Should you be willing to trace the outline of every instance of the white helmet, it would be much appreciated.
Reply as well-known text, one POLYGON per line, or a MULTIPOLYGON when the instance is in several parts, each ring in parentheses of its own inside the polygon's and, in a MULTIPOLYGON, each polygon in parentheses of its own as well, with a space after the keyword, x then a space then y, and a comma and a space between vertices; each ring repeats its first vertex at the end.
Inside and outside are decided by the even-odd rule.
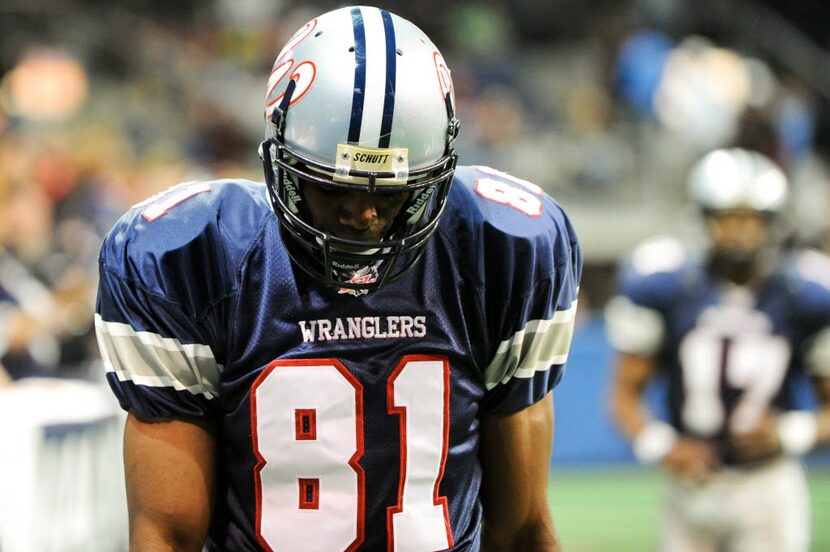
POLYGON ((449 71, 439 50, 421 30, 405 19, 379 8, 360 6, 334 10, 307 22, 288 42, 277 57, 268 82, 265 139, 260 148, 272 205, 281 223, 291 257, 305 271, 330 285, 356 289, 370 289, 400 276, 417 261, 427 240, 437 227, 450 188, 457 157, 452 145, 460 126, 455 116, 454 91, 449 71), (343 239, 314 227, 303 200, 303 186, 310 182, 329 187, 381 194, 407 190, 413 192, 382 241, 367 242, 343 239))
POLYGON ((746 209, 769 215, 777 214, 786 204, 788 189, 787 178, 781 170, 772 160, 760 153, 739 148, 726 148, 712 151, 696 162, 690 171, 688 180, 689 192, 692 199, 706 214, 729 210, 746 209))

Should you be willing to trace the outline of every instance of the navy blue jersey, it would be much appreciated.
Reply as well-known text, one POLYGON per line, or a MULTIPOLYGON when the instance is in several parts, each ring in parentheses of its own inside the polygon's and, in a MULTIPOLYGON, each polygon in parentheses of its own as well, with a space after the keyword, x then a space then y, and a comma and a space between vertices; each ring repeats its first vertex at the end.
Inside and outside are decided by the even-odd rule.
POLYGON ((621 351, 655 357, 668 382, 668 411, 672 425, 682 432, 724 444, 728 431, 750 430, 768 410, 788 410, 793 408, 794 381, 800 372, 827 370, 819 358, 830 344, 830 288, 822 275, 830 274, 827 259, 817 252, 801 252, 781 255, 777 265, 761 283, 753 288, 740 287, 712 278, 702 260, 689 254, 678 241, 662 237, 642 244, 620 271, 617 296, 610 301, 607 312, 611 342, 621 351))
POLYGON ((263 184, 232 180, 186 183, 130 209, 108 234, 101 251, 96 327, 109 382, 123 407, 141 417, 205 420, 218 429, 219 481, 217 506, 209 537, 208 550, 415 550, 479 550, 481 511, 478 494, 482 474, 477 456, 481 414, 516 412, 542 399, 560 379, 571 339, 582 259, 573 229, 559 206, 536 186, 483 167, 459 167, 445 213, 421 260, 400 279, 359 297, 311 280, 289 260, 263 184))

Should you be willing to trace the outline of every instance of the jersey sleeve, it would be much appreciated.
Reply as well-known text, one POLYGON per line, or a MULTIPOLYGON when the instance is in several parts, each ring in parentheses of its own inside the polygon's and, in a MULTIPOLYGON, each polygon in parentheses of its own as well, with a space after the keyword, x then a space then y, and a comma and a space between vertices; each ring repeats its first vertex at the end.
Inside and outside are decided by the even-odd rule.
POLYGON ((498 213, 487 214, 488 225, 483 232, 485 244, 485 306, 491 325, 492 352, 484 372, 486 395, 482 405, 483 411, 493 413, 511 413, 524 409, 545 397, 561 379, 567 359, 574 329, 578 292, 582 269, 582 251, 573 227, 561 207, 552 199, 539 191, 537 196, 542 206, 540 216, 528 217, 524 211, 487 202, 485 208, 498 213))
POLYGON ((157 296, 112 272, 102 263, 95 320, 96 334, 108 381, 122 408, 144 418, 152 419, 163 418, 212 419, 216 406, 218 376, 220 367, 200 325, 183 312, 180 305, 157 296))
POLYGON ((682 244, 674 238, 661 236, 647 241, 637 247, 631 256, 622 262, 618 271, 616 291, 605 307, 604 314, 608 339, 615 350, 636 355, 654 356, 662 345, 665 336, 664 307, 667 297, 671 298, 676 276, 687 260, 686 251, 682 244))
MULTIPOLYGON (((234 237, 234 221, 245 220, 248 213, 231 203, 246 193, 246 188, 223 183, 196 184, 173 188, 158 199, 141 204, 124 215, 104 239, 99 258, 99 283, 95 322, 96 332, 109 383, 123 408, 143 418, 183 418, 209 420, 216 415, 218 380, 232 330, 228 324, 235 297, 235 275, 250 239, 248 235, 234 237), (234 206, 234 212, 223 210, 234 206)), ((235 203, 245 206, 252 202, 246 199, 235 203)), ((235 224, 241 228, 258 226, 235 224)))

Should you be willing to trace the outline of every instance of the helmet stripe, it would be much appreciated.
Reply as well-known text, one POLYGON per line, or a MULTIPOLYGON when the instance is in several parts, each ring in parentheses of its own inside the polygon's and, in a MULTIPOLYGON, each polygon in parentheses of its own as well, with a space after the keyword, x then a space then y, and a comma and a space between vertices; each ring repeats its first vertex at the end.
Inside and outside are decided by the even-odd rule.
POLYGON ((378 148, 388 148, 390 143, 394 109, 395 99, 396 75, 396 43, 394 27, 390 13, 382 9, 381 14, 383 22, 386 40, 386 88, 384 97, 383 112, 378 148))
POLYGON ((351 117, 348 135, 348 143, 359 143, 364 106, 366 81, 366 47, 365 32, 362 14, 360 8, 355 7, 351 11, 355 43, 355 69, 351 117))
POLYGON ((366 77, 364 95, 364 108, 362 113, 361 132, 359 144, 364 147, 378 147, 379 138, 383 121, 385 100, 387 89, 387 33, 382 12, 376 8, 363 7, 362 12, 364 29, 366 58, 365 63, 365 73, 366 77))

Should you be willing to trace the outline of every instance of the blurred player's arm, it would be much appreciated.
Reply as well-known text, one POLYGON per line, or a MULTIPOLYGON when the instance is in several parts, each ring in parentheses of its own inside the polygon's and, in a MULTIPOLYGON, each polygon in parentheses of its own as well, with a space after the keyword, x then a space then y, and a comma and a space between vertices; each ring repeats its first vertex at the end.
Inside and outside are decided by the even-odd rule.
POLYGON ((830 376, 813 377, 813 386, 815 390, 819 405, 817 424, 817 443, 823 445, 830 444, 830 376))
POLYGON ((633 440, 651 419, 651 415, 642 403, 642 395, 647 384, 654 374, 654 361, 652 357, 636 355, 627 353, 619 353, 617 359, 614 382, 612 390, 613 396, 611 406, 612 412, 617 424, 627 437, 633 440))
POLYGON ((145 552, 201 551, 207 535, 210 520, 214 489, 215 440, 210 430, 197 424, 181 421, 143 421, 131 413, 126 421, 124 441, 124 455, 128 502, 130 537, 130 552, 145 552))
POLYGON ((742 433, 731 433, 730 438, 730 447, 735 456, 744 460, 756 460, 780 452, 792 456, 798 456, 808 453, 815 447, 830 444, 830 329, 825 329, 815 337, 805 351, 805 368, 810 376, 817 404, 815 411, 803 410, 795 410, 778 413, 769 410, 754 428, 742 433))
POLYGON ((655 419, 644 403, 643 396, 646 386, 656 372, 656 360, 651 356, 619 352, 615 361, 611 406, 613 418, 622 431, 632 442, 635 454, 642 463, 659 463, 678 476, 694 482, 703 481, 717 464, 717 457, 711 445, 700 440, 680 435, 670 426, 664 422, 655 419))
POLYGON ((483 476, 481 496, 484 510, 483 537, 483 551, 490 552, 522 550, 528 552, 558 552, 560 548, 547 498, 548 477, 553 435, 553 400, 551 392, 545 398, 529 407, 511 415, 487 415, 482 418, 481 453, 483 476))
POLYGON ((2 365, 0 365, 0 388, 9 387, 12 383, 11 378, 8 373, 2 365))

